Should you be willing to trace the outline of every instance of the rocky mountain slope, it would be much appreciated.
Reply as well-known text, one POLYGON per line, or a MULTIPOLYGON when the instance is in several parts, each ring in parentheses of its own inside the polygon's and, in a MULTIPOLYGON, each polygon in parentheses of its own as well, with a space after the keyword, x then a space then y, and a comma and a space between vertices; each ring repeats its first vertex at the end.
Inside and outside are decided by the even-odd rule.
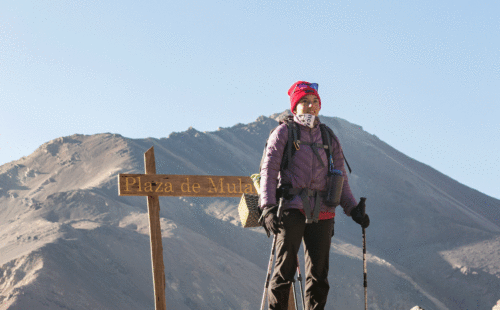
MULTIPOLYGON (((158 173, 171 174, 249 175, 257 171, 263 147, 270 131, 277 123, 275 115, 213 132, 200 132, 193 128, 161 139, 129 139, 116 134, 80 135, 58 138, 43 145, 32 154, 0 167, 0 309, 154 309, 146 204, 145 197, 118 197, 117 192, 117 173, 144 173, 143 153, 154 145, 158 173)), ((365 196, 372 223, 367 231, 369 296, 370 309, 409 309, 417 304, 426 309, 489 309, 500 297, 500 201, 465 186, 431 168, 404 155, 358 126, 338 118, 321 117, 339 137, 353 171, 349 178, 355 197, 365 196)), ((166 279, 167 309, 255 309, 259 306, 271 242, 260 229, 242 229, 236 211, 238 198, 204 198, 164 197, 160 199, 166 279)), ((363 308, 361 229, 338 208, 330 266, 331 287, 328 306, 340 309, 363 308)))

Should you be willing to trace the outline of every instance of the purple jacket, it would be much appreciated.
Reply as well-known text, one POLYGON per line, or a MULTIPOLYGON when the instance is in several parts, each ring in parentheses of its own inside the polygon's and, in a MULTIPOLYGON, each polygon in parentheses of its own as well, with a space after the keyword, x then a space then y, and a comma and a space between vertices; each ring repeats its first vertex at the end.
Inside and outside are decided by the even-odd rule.
MULTIPOLYGON (((323 167, 309 145, 301 145, 299 150, 296 150, 291 162, 283 172, 281 183, 291 183, 293 188, 307 188, 322 191, 326 190, 326 177, 328 170, 326 149, 317 149, 323 161, 324 165, 323 167)), ((288 128, 286 124, 280 124, 273 132, 270 136, 268 141, 266 153, 260 174, 261 201, 262 207, 277 204, 276 197, 276 190, 278 183, 278 177, 280 173, 280 166, 288 136, 288 128)), ((351 191, 344 166, 344 157, 343 157, 340 144, 334 138, 332 141, 334 168, 342 171, 344 176, 344 182, 341 197, 340 204, 343 208, 346 215, 350 216, 351 210, 356 207, 357 203, 351 191)), ((306 142, 310 142, 323 144, 319 123, 313 128, 306 127, 299 124, 300 130, 300 140, 306 142)), ((284 200, 283 209, 293 208, 298 209, 303 209, 303 202, 298 195, 291 200, 284 200)), ((321 203, 321 212, 328 212, 335 213, 335 207, 328 207, 323 203, 321 203)), ((309 197, 311 207, 315 207, 315 197, 309 197)))

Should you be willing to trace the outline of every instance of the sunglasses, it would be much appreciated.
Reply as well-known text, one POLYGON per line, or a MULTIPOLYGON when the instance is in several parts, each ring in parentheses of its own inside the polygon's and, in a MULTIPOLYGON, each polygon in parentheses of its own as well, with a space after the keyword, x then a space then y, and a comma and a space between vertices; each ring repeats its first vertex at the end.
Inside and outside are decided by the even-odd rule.
POLYGON ((292 92, 292 95, 296 90, 297 89, 302 90, 304 89, 311 88, 315 90, 316 91, 318 91, 318 84, 316 83, 299 83, 301 84, 297 84, 292 92))

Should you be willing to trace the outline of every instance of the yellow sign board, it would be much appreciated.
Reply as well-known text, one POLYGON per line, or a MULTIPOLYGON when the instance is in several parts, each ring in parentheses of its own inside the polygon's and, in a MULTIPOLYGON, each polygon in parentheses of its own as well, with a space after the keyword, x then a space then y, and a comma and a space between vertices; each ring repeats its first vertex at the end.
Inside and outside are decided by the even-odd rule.
POLYGON ((252 194, 256 195, 257 193, 250 177, 244 176, 222 176, 200 175, 180 175, 140 174, 119 174, 119 196, 182 196, 205 197, 241 197, 243 193, 252 194))

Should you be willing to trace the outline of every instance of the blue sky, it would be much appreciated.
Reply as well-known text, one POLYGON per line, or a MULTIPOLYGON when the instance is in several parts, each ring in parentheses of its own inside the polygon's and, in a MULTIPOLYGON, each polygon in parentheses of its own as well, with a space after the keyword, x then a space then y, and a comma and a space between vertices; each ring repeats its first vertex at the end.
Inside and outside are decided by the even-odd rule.
POLYGON ((192 126, 202 132, 253 121, 259 116, 280 112, 289 107, 287 90, 297 79, 318 83, 323 106, 320 114, 340 117, 358 125, 409 156, 431 166, 464 184, 500 199, 500 107, 500 3, 495 1, 373 1, 369 4, 365 1, 96 1, 17 1, 3 0, 0 5, 0 165, 30 154, 40 145, 57 137, 75 134, 118 133, 131 138, 164 137, 192 126))

